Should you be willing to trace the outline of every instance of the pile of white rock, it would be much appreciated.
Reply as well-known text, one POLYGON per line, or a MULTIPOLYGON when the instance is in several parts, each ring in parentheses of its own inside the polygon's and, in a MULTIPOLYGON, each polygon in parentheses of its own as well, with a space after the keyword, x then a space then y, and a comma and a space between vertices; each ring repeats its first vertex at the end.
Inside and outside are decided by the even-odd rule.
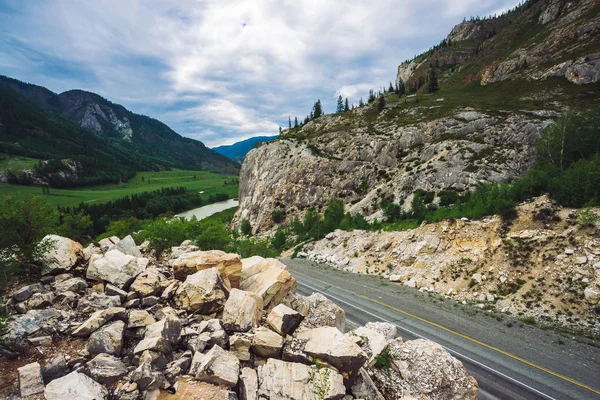
POLYGON ((32 363, 18 369, 20 397, 43 394, 47 400, 156 399, 369 399, 424 398, 439 399, 476 399, 479 386, 461 364, 438 345, 424 340, 404 342, 396 336, 396 326, 385 323, 371 323, 346 333, 344 311, 320 293, 306 297, 295 293, 296 281, 279 260, 254 257, 246 259, 219 251, 200 251, 188 240, 170 251, 160 262, 144 254, 144 246, 137 246, 131 237, 107 239, 86 248, 66 238, 50 236, 55 248, 44 257, 44 275, 38 282, 14 290, 4 307, 15 313, 8 319, 0 350, 5 357, 19 357, 37 347, 42 349, 73 336, 87 339, 85 348, 72 357, 56 353, 46 364, 32 363))

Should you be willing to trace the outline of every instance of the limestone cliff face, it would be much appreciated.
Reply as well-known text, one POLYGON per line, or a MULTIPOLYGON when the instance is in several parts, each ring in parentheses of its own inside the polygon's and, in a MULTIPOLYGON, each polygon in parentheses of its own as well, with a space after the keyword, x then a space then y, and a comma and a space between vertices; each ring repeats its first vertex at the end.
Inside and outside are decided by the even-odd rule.
MULTIPOLYGON (((391 117, 395 111, 393 103, 371 123, 365 109, 359 109, 347 114, 327 116, 311 122, 295 135, 283 135, 283 139, 264 145, 248 154, 241 170, 240 206, 234 220, 235 227, 244 219, 248 219, 255 232, 264 232, 274 228, 272 211, 281 210, 289 223, 295 215, 301 217, 308 208, 321 209, 332 198, 343 199, 348 210, 374 218, 381 217, 380 204, 382 198, 392 197, 396 202, 406 205, 410 204, 413 192, 418 189, 436 192, 444 189, 462 191, 471 189, 481 182, 500 181, 515 178, 527 168, 531 161, 533 142, 549 122, 547 118, 526 114, 489 114, 473 111, 462 111, 449 117, 400 126, 391 117)), ((425 109, 413 108, 405 111, 414 116, 427 112, 425 109)))
POLYGON ((400 232, 335 231, 322 240, 307 246, 301 256, 353 273, 380 275, 390 281, 464 301, 474 302, 482 308, 535 318, 542 324, 556 323, 573 328, 589 329, 597 334, 600 330, 600 322, 595 310, 600 300, 600 231, 594 226, 580 226, 576 224, 576 210, 558 208, 544 196, 518 207, 519 217, 507 230, 498 216, 480 221, 457 220, 424 225, 416 229, 400 232))
POLYGON ((597 0, 542 0, 522 7, 517 11, 495 18, 466 21, 456 26, 447 37, 444 45, 426 53, 409 62, 401 64, 396 78, 412 84, 425 75, 431 67, 439 69, 442 79, 471 81, 475 79, 483 85, 502 81, 524 79, 532 81, 540 81, 555 77, 565 78, 571 82, 580 85, 600 82, 600 10, 597 0))

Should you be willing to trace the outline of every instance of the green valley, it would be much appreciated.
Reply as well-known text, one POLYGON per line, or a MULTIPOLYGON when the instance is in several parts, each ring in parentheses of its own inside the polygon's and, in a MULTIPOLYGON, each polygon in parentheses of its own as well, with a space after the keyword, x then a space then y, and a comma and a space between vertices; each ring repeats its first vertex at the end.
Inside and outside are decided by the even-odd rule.
MULTIPOLYGON (((93 186, 77 189, 50 189, 49 194, 44 194, 43 198, 50 204, 54 206, 71 207, 77 206, 81 203, 96 204, 118 199, 129 195, 142 193, 170 187, 184 187, 188 190, 195 190, 205 192, 199 197, 204 198, 217 193, 223 193, 236 198, 238 190, 238 178, 234 175, 227 175, 201 171, 191 171, 175 169, 170 171, 152 172, 140 172, 126 183, 93 186)), ((0 183, 0 194, 14 194, 19 197, 30 195, 42 195, 42 188, 38 186, 28 186, 0 183)))

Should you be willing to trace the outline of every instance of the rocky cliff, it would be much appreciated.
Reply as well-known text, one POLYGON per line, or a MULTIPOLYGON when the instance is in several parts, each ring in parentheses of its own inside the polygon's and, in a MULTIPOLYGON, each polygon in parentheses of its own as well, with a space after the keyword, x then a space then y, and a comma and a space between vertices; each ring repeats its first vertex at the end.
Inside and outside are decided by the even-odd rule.
POLYGON ((45 275, 36 283, 15 285, 9 292, 4 307, 13 314, 5 321, 0 344, 0 396, 4 399, 24 398, 53 400, 222 399, 290 399, 294 400, 383 399, 411 398, 448 400, 477 398, 479 387, 461 363, 440 346, 427 340, 403 341, 397 334, 395 325, 388 323, 370 323, 346 333, 344 311, 320 293, 306 297, 295 293, 296 281, 278 260, 253 257, 246 259, 219 251, 199 251, 187 240, 160 263, 145 252, 145 247, 136 245, 131 237, 105 239, 84 249, 80 244, 63 237, 47 236, 54 247, 42 257, 45 275))
POLYGON ((401 79, 408 84, 415 84, 421 77, 425 77, 432 66, 439 71, 441 79, 455 83, 477 79, 483 85, 501 81, 521 79, 532 81, 546 80, 551 77, 559 77, 579 85, 598 82, 600 78, 600 9, 596 0, 567 1, 563 0, 529 1, 512 11, 498 17, 469 20, 457 25, 440 45, 413 60, 401 64, 398 70, 397 81, 401 79))
POLYGON ((600 7, 595 1, 583 0, 573 2, 543 0, 528 2, 504 16, 483 20, 466 21, 454 28, 442 45, 399 67, 398 76, 417 92, 411 95, 385 94, 385 107, 380 111, 378 101, 344 113, 323 116, 300 127, 283 131, 278 139, 249 153, 241 169, 240 206, 232 225, 237 228, 243 219, 248 219, 254 232, 268 232, 277 227, 271 213, 281 211, 285 225, 311 207, 320 210, 333 198, 343 199, 347 209, 373 219, 381 217, 380 204, 382 199, 390 199, 408 208, 415 190, 431 192, 436 197, 444 189, 459 192, 472 189, 480 183, 512 180, 526 170, 532 161, 534 142, 546 126, 567 108, 581 110, 593 106, 600 98, 597 52, 600 48, 598 29, 600 7), (426 93, 427 84, 417 88, 416 84, 425 82, 432 67, 438 74, 442 90, 435 93, 426 93), (519 54, 527 57, 527 67, 517 69, 507 66, 515 63, 519 54), (559 66, 560 74, 551 73, 559 66))
POLYGON ((437 293, 461 301, 473 302, 483 309, 509 314, 534 321, 542 325, 563 327, 596 335, 600 332, 600 231, 594 223, 583 224, 577 210, 560 208, 544 196, 532 202, 518 207, 518 217, 510 227, 505 226, 498 217, 488 218, 482 221, 456 220, 424 225, 417 229, 400 232, 335 231, 322 240, 307 246, 301 256, 350 272, 379 275, 391 281, 424 291, 437 293))

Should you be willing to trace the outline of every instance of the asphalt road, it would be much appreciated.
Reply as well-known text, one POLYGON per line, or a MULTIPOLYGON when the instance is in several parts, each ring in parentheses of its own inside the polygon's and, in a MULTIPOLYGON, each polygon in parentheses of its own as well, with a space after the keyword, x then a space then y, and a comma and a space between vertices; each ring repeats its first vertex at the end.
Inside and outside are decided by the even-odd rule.
POLYGON ((470 374, 476 378, 480 386, 480 399, 600 399, 600 349, 561 337, 556 333, 505 319, 500 321, 482 310, 389 282, 378 277, 352 274, 300 259, 283 259, 298 282, 298 292, 307 295, 320 291, 345 310, 347 331, 370 321, 385 321, 394 323, 398 328, 399 335, 405 340, 424 338, 437 342, 462 361, 470 374))

